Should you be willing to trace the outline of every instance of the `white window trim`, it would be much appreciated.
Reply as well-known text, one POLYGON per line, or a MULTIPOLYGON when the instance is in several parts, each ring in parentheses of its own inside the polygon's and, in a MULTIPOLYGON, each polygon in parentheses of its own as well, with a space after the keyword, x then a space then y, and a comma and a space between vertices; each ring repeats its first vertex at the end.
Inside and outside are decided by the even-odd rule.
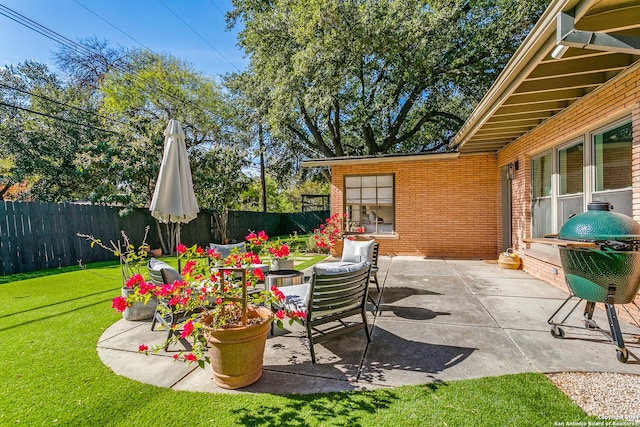
MULTIPOLYGON (((384 176, 390 176, 392 182, 391 186, 392 190, 392 201, 393 221, 391 225, 392 228, 390 232, 370 232, 358 233, 358 234, 370 236, 391 237, 396 236, 396 186, 395 173, 377 173, 370 174, 363 173, 361 174, 345 174, 343 178, 344 186, 343 214, 347 214, 347 208, 348 204, 346 195, 347 191, 347 186, 346 182, 348 177, 369 177, 373 176, 377 177, 384 176)), ((356 187, 348 187, 352 189, 356 187)), ((380 187, 376 187, 376 189, 380 187)))
MULTIPOLYGON (((586 129, 571 138, 530 156, 530 192, 529 205, 531 210, 530 229, 533 233, 533 220, 534 180, 532 164, 534 160, 544 156, 551 152, 552 162, 551 193, 551 225, 552 233, 558 233, 560 227, 558 219, 558 205, 560 178, 558 159, 560 150, 565 149, 582 142, 584 147, 583 170, 583 212, 587 210, 587 206, 592 201, 595 190, 596 167, 595 163, 594 146, 595 136, 628 123, 634 124, 630 114, 625 114, 624 116, 593 129, 586 129)), ((548 252, 551 247, 555 253, 558 249, 554 246, 532 243, 530 247, 548 252)), ((633 188, 627 187, 622 189, 608 190, 613 192, 633 188)), ((596 194, 606 194, 607 191, 601 191, 596 194)))

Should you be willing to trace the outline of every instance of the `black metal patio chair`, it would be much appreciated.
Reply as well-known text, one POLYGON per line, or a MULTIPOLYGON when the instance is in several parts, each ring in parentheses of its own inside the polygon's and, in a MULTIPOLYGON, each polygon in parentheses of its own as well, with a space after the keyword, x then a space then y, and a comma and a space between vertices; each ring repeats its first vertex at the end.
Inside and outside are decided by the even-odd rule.
MULTIPOLYGON (((176 310, 168 305, 168 301, 159 298, 151 327, 152 332, 158 323, 168 330, 167 343, 173 334, 178 336, 179 332, 176 327, 177 324, 191 316, 191 313, 181 310, 176 310)), ((168 264, 152 257, 147 264, 148 271, 152 282, 156 285, 170 284, 177 280, 182 281, 183 279, 179 272, 168 264)), ((165 346, 165 351, 168 349, 165 346)))
POLYGON ((339 267, 316 265, 313 270, 310 282, 305 284, 289 286, 278 288, 285 296, 282 306, 290 310, 297 310, 305 312, 307 318, 299 320, 306 328, 307 338, 309 342, 312 364, 316 363, 314 345, 332 338, 359 330, 364 328, 368 343, 371 339, 366 314, 366 304, 371 266, 367 261, 339 267), (348 318, 361 315, 361 323, 348 318))

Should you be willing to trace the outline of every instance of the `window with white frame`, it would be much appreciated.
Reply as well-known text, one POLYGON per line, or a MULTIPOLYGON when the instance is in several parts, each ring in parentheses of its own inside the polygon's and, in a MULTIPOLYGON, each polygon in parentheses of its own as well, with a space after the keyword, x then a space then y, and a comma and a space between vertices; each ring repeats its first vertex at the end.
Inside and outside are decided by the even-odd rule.
POLYGON ((557 153, 558 188, 557 201, 557 224, 561 225, 573 215, 583 212, 584 202, 584 144, 582 140, 577 142, 573 142, 565 146, 558 148, 557 153))
POLYGON ((544 235, 552 233, 553 228, 552 215, 552 152, 548 152, 533 159, 532 160, 532 237, 543 237, 544 235))
POLYGON ((594 169, 593 184, 593 200, 610 202, 613 206, 615 211, 632 217, 632 131, 631 122, 626 123, 592 135, 593 146, 594 169))
POLYGON ((631 163, 632 129, 630 120, 626 119, 590 133, 587 138, 580 138, 533 157, 531 161, 531 187, 532 237, 537 238, 545 235, 558 233, 563 224, 573 215, 584 211, 590 201, 608 201, 613 205, 615 211, 632 216, 631 199, 631 163))
POLYGON ((351 175, 345 176, 345 211, 350 231, 358 231, 377 234, 390 234, 394 232, 394 174, 384 175, 351 175))

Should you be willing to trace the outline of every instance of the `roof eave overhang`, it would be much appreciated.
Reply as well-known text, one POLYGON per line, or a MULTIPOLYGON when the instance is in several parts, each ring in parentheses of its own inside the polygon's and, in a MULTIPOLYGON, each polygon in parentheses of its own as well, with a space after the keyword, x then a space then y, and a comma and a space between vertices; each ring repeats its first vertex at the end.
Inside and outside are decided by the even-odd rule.
POLYGON ((315 167, 328 167, 342 165, 368 165, 393 162, 414 161, 424 161, 450 159, 456 159, 460 154, 456 152, 449 152, 447 153, 430 153, 410 154, 390 155, 368 156, 340 157, 326 158, 306 160, 301 163, 302 167, 310 168, 315 167))
POLYGON ((491 116, 501 105, 504 100, 512 94, 517 87, 545 55, 555 43, 556 23, 558 14, 568 8, 575 7, 577 0, 556 0, 547 8, 530 33, 512 57, 502 72, 459 131, 454 137, 449 145, 450 149, 456 147, 460 149, 466 142, 467 138, 475 133, 491 116))

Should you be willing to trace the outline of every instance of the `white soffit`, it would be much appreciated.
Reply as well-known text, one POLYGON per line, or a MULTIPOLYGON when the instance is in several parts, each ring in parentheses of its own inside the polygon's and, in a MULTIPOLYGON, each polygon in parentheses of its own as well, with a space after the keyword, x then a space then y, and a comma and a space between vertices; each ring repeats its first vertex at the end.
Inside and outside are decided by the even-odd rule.
POLYGON ((576 47, 576 43, 571 41, 575 34, 558 41, 556 31, 559 15, 566 19, 570 15, 575 33, 583 34, 589 32, 610 40, 640 41, 640 0, 558 0, 552 2, 484 97, 449 145, 462 153, 497 151, 518 138, 608 81, 640 59, 640 52, 633 49, 600 46, 576 47), (555 57, 550 56, 557 49, 555 57))

